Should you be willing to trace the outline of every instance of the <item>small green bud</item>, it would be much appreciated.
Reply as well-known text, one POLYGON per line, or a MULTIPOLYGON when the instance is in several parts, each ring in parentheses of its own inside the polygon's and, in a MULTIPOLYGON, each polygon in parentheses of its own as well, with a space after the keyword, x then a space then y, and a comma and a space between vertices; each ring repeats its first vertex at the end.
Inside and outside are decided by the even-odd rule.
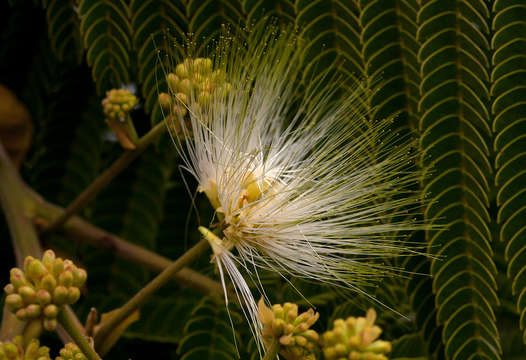
POLYGON ((48 304, 44 309, 44 311, 43 313, 46 318, 56 318, 58 315, 59 309, 56 305, 52 304, 48 304))
POLYGON ((53 266, 53 275, 58 278, 62 273, 64 270, 64 262, 61 258, 57 258, 54 263, 53 266))
POLYGON ((28 284, 28 282, 22 270, 18 268, 12 268, 10 272, 10 280, 11 284, 13 284, 15 288, 19 288, 20 287, 28 284))
POLYGON ((171 92, 174 93, 178 91, 177 89, 178 89, 179 82, 180 80, 178 76, 173 73, 169 73, 166 78, 168 86, 171 92))
POLYGON ((53 296, 53 302, 58 305, 62 305, 68 302, 68 290, 65 286, 59 285, 54 289, 53 296))
POLYGON ((67 300, 68 298, 68 304, 72 304, 76 302, 77 302, 80 297, 80 291, 78 288, 74 287, 69 287, 68 290, 68 295, 67 300))
POLYGON ((194 68, 199 72, 206 75, 207 74, 211 72, 212 68, 212 60, 208 58, 198 58, 194 59, 194 68))
POLYGON ((11 294, 6 297, 5 301, 10 311, 13 312, 19 309, 23 306, 23 301, 22 297, 18 294, 11 294))
POLYGON ((169 110, 171 105, 171 98, 169 94, 165 93, 160 93, 158 97, 158 101, 161 107, 165 110, 169 110))
POLYGON ((73 285, 79 288, 83 286, 87 279, 87 273, 84 269, 76 268, 74 272, 73 271, 74 278, 73 285))
POLYGON ((4 344, 4 351, 8 359, 15 359, 19 354, 19 350, 17 346, 15 344, 11 343, 6 343, 8 344, 4 344))
POLYGON ((26 313, 28 318, 33 319, 39 317, 41 313, 41 309, 40 305, 35 304, 31 304, 26 307, 26 313))
POLYGON ((72 285, 74 279, 72 271, 66 270, 60 274, 59 277, 59 284, 68 287, 72 285))
POLYGON ((4 287, 4 291, 7 295, 14 294, 16 290, 13 284, 10 283, 8 284, 4 287))
POLYGON ((49 270, 47 271, 52 271, 52 268, 56 258, 55 253, 51 250, 46 250, 43 255, 42 260, 43 265, 49 270))
POLYGON ((26 304, 30 304, 36 302, 36 293, 34 289, 30 286, 26 285, 19 288, 18 292, 26 304))
POLYGON ((67 343, 64 348, 59 351, 60 356, 55 359, 57 360, 87 360, 86 356, 83 354, 78 346, 72 343, 67 343))
POLYGON ((15 315, 18 319, 22 321, 26 321, 28 319, 27 312, 25 308, 22 308, 17 311, 16 311, 15 315))
POLYGON ((176 66, 176 75, 180 78, 187 78, 189 75, 188 68, 186 64, 185 63, 181 63, 176 66))
POLYGON ((38 282, 47 272, 47 270, 44 265, 40 261, 36 259, 32 259, 29 263, 27 267, 26 274, 26 276, 34 282, 38 282))
POLYGON ((57 320, 54 318, 46 318, 44 319, 43 320, 43 327, 48 331, 53 331, 56 329, 57 325, 57 320))
POLYGON ((41 290, 37 291, 37 302, 41 305, 46 305, 50 303, 52 299, 51 295, 48 291, 44 289, 39 289, 41 290))
POLYGON ((189 95, 191 92, 192 87, 191 83, 189 79, 182 79, 178 84, 178 92, 181 92, 189 95))
POLYGON ((53 292, 56 286, 56 281, 53 275, 49 274, 46 274, 42 279, 40 283, 41 287, 49 292, 53 292))

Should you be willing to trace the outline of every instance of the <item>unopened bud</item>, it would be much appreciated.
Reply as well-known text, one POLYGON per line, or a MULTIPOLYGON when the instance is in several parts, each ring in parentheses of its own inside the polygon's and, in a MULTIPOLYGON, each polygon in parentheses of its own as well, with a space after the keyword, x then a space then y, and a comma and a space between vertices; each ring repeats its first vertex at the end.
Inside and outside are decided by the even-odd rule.
POLYGON ((80 297, 80 291, 78 288, 74 287, 69 287, 68 290, 68 295, 67 300, 68 304, 73 304, 73 303, 77 302, 80 297))
POLYGON ((166 78, 168 86, 171 92, 174 93, 178 91, 178 87, 179 83, 180 80, 178 76, 173 73, 169 73, 166 78))
POLYGON ((49 274, 46 274, 41 280, 41 286, 46 290, 49 292, 53 292, 56 286, 56 281, 53 275, 49 274))
POLYGON ((55 253, 51 250, 46 250, 43 255, 42 260, 42 262, 46 268, 50 271, 52 270, 52 267, 56 258, 56 257, 55 253))
POLYGON ((189 79, 182 79, 178 84, 178 92, 181 92, 186 94, 190 94, 191 92, 191 87, 192 87, 191 83, 189 79))
POLYGON ((18 348, 15 344, 11 343, 6 343, 8 344, 4 344, 3 349, 4 347, 4 351, 8 359, 14 359, 18 356, 19 352, 18 348))
POLYGON ((18 294, 11 294, 6 297, 5 301, 10 311, 14 312, 15 311, 19 309, 23 306, 23 301, 22 297, 18 294))
POLYGON ((36 302, 36 293, 34 289, 30 286, 23 286, 19 288, 18 292, 26 304, 28 304, 36 302))
POLYGON ((41 305, 45 305, 50 303, 52 299, 51 295, 47 290, 41 289, 38 291, 37 292, 37 302, 41 305))
POLYGON ((35 282, 38 282, 47 272, 47 270, 44 265, 40 261, 36 259, 32 259, 29 263, 26 268, 26 275, 27 277, 35 282))
POLYGON ((59 309, 56 305, 50 304, 51 305, 47 305, 44 309, 44 311, 43 313, 46 318, 56 318, 58 315, 59 309))
POLYGON ((10 283, 8 284, 4 287, 4 292, 8 295, 15 293, 16 290, 13 284, 10 283))
POLYGON ((71 271, 66 270, 60 274, 59 279, 59 284, 68 287, 72 285, 73 283, 73 275, 71 271))
POLYGON ((53 293, 53 302, 58 305, 60 305, 64 304, 68 302, 68 289, 61 285, 56 287, 53 293))
POLYGON ((17 268, 13 268, 10 272, 10 280, 11 284, 13 284, 15 288, 18 288, 27 284, 28 284, 27 280, 22 270, 17 268))
POLYGON ((169 94, 165 93, 160 93, 158 97, 158 101, 161 107, 165 110, 169 110, 171 105, 171 98, 169 94))
POLYGON ((54 318, 45 318, 43 321, 43 327, 48 331, 53 331, 56 329, 57 325, 57 320, 54 318))
POLYGON ((35 318, 39 317, 41 313, 41 309, 40 305, 35 304, 31 304, 26 307, 26 311, 27 317, 32 319, 35 318))
POLYGON ((78 287, 79 288, 83 286, 87 279, 87 272, 83 269, 77 268, 76 271, 73 272, 74 278, 74 286, 78 287))
POLYGON ((16 311, 15 315, 18 319, 22 321, 26 321, 28 317, 27 314, 27 312, 25 308, 22 308, 17 311, 16 311))
POLYGON ((200 73, 204 75, 205 75, 211 72, 212 68, 212 60, 208 58, 196 58, 194 61, 194 68, 200 73))

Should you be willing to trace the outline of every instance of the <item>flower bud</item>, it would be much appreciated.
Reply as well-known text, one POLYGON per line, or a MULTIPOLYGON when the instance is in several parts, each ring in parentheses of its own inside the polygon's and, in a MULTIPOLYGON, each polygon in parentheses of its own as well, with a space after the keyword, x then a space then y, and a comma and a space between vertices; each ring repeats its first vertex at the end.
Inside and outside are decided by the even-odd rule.
POLYGON ((55 289, 53 293, 53 302, 59 306, 64 304, 68 302, 68 289, 64 286, 60 285, 55 288, 55 289))
POLYGON ((26 307, 26 313, 28 318, 33 319, 39 317, 41 313, 41 309, 40 305, 35 304, 31 304, 26 307))
POLYGON ((20 287, 28 284, 28 282, 22 270, 18 268, 12 268, 10 272, 10 282, 15 288, 19 288, 20 287))
POLYGON ((15 293, 16 290, 13 284, 10 283, 8 284, 4 287, 4 292, 8 295, 15 293))
POLYGON ((60 274, 59 277, 59 283, 60 285, 64 285, 66 287, 70 287, 73 283, 73 275, 71 271, 67 270, 66 270, 60 274))
POLYGON ((181 63, 176 66, 176 75, 180 78, 186 78, 189 76, 189 72, 188 65, 187 63, 181 63))
POLYGON ((80 291, 78 288, 74 287, 69 287, 68 290, 67 303, 70 304, 77 302, 80 297, 80 291))
POLYGON ((74 283, 73 281, 74 286, 78 287, 79 288, 83 286, 87 279, 87 273, 84 269, 76 268, 77 269, 73 272, 74 278, 74 283))
POLYGON ((177 87, 178 92, 181 92, 189 95, 191 93, 192 85, 189 79, 186 78, 186 79, 181 80, 178 84, 178 89, 177 87))
POLYGON ((5 302, 7 305, 10 311, 13 312, 19 309, 23 306, 23 302, 22 297, 18 294, 11 294, 6 297, 5 302))
POLYGON ((60 275, 64 270, 64 262, 61 258, 57 258, 54 263, 53 266, 53 274, 57 279, 60 275))
POLYGON ((15 315, 18 319, 22 321, 26 321, 28 319, 27 312, 25 308, 20 308, 22 309, 17 310, 15 314, 15 315))
POLYGON ((36 302, 36 293, 34 289, 30 286, 26 285, 19 288, 18 292, 22 298, 24 302, 24 303, 29 304, 36 302))
POLYGON ((208 58, 197 58, 195 59, 194 60, 194 69, 200 73, 204 75, 209 74, 212 70, 212 60, 208 58))
POLYGON ((350 317, 345 320, 339 318, 333 322, 334 329, 323 334, 322 339, 322 343, 323 351, 327 360, 334 360, 344 358, 359 360, 367 359, 368 360, 386 360, 387 358, 384 354, 391 351, 391 343, 386 341, 378 340, 377 339, 381 332, 381 328, 373 324, 377 316, 373 309, 369 309, 367 313, 366 317, 357 317, 359 318, 350 317))
POLYGON ((317 320, 319 314, 311 310, 298 315, 298 305, 291 303, 286 303, 282 306, 278 304, 274 305, 271 309, 267 307, 261 298, 258 304, 258 316, 263 326, 262 333, 263 340, 266 346, 278 339, 280 346, 279 352, 285 360, 310 359, 315 359, 314 352, 319 337, 316 331, 308 328, 317 320))
POLYGON ((43 323, 43 327, 48 331, 53 331, 56 329, 57 325, 57 320, 54 318, 44 318, 43 323))
POLYGON ((78 346, 72 343, 67 343, 64 348, 59 351, 60 356, 55 359, 57 360, 87 360, 86 356, 83 354, 78 346))
POLYGON ((165 93, 160 93, 158 97, 158 101, 161 107, 165 110, 169 110, 171 105, 171 98, 169 94, 165 93))
POLYGON ((41 290, 37 291, 37 302, 41 305, 45 305, 50 303, 52 299, 51 295, 48 291, 44 289, 39 289, 41 290))
POLYGON ((34 282, 38 282, 47 272, 47 270, 43 264, 42 263, 42 262, 36 259, 32 259, 28 264, 25 271, 28 278, 34 282))
POLYGON ((168 86, 171 92, 173 93, 177 92, 179 83, 180 80, 178 76, 173 73, 169 73, 166 78, 168 86))
POLYGON ((42 288, 48 291, 49 292, 53 292, 56 286, 56 281, 53 275, 49 274, 46 274, 42 279, 40 283, 42 288))
POLYGON ((4 351, 8 359, 14 359, 19 355, 19 351, 17 346, 15 344, 11 343, 8 343, 3 345, 4 351))
POLYGON ((55 318, 57 317, 59 312, 59 308, 55 305, 51 304, 49 305, 48 305, 44 308, 44 312, 43 313, 46 318, 55 318))

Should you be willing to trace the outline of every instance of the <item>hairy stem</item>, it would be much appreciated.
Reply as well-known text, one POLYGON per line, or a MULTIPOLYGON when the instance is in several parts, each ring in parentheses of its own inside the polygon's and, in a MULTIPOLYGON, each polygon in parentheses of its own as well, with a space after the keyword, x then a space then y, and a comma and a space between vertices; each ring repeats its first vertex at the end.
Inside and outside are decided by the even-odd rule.
POLYGON ((146 134, 137 141, 135 149, 124 152, 113 164, 100 175, 81 193, 70 203, 63 213, 46 227, 42 232, 50 232, 56 230, 66 223, 69 218, 81 210, 105 187, 145 150, 160 134, 166 130, 166 126, 161 122, 154 127, 146 134))
POLYGON ((99 356, 88 342, 85 336, 73 322, 66 309, 62 309, 58 316, 58 321, 79 347, 86 357, 90 360, 102 360, 99 356))
POLYGON ((279 344, 280 346, 278 339, 275 338, 267 349, 264 357, 263 360, 273 360, 277 359, 278 354, 279 350, 279 344))
MULTIPOLYGON (((77 216, 72 216, 64 225, 61 230, 63 235, 76 241, 80 241, 96 247, 110 249, 115 255, 142 265, 152 271, 160 272, 172 264, 171 260, 158 254, 128 242, 118 236, 93 225, 77 216)), ((216 297, 223 297, 223 290, 221 284, 199 273, 188 268, 184 268, 174 275, 173 279, 182 286, 186 286, 194 289, 202 293, 216 297)), ((35 217, 38 226, 47 225, 42 222, 49 222, 58 217, 64 212, 63 208, 45 201, 42 197, 30 189, 26 188, 27 195, 32 199, 34 203, 32 216, 35 217)))
POLYGON ((161 287, 169 281, 170 281, 174 274, 181 270, 184 266, 188 265, 194 261, 209 248, 209 242, 205 239, 201 239, 198 243, 191 248, 151 281, 126 303, 115 312, 107 321, 103 323, 101 327, 95 335, 95 343, 100 346, 110 333, 125 319, 143 304, 145 300, 161 287))

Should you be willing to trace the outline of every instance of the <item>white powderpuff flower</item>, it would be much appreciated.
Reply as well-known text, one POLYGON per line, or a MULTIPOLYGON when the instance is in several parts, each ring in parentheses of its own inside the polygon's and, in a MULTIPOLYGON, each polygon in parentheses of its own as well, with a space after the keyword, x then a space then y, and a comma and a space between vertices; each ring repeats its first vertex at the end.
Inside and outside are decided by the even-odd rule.
POLYGON ((223 283, 225 272, 233 283, 246 315, 253 324, 255 335, 259 334, 256 304, 242 274, 257 277, 257 269, 268 269, 289 276, 294 276, 356 290, 392 269, 380 265, 375 259, 411 252, 395 234, 420 227, 406 212, 419 207, 419 198, 409 190, 417 182, 417 174, 405 170, 413 159, 407 139, 388 135, 389 120, 371 125, 363 111, 370 95, 363 89, 345 90, 341 88, 337 77, 326 75, 306 85, 302 96, 298 97, 301 70, 302 42, 287 31, 253 31, 246 42, 233 40, 221 47, 214 58, 214 67, 225 72, 229 89, 218 88, 206 103, 200 102, 197 93, 190 96, 187 103, 189 120, 179 117, 180 125, 188 140, 183 142, 180 136, 173 137, 187 170, 198 180, 198 191, 205 193, 214 207, 223 233, 211 243, 223 283))

